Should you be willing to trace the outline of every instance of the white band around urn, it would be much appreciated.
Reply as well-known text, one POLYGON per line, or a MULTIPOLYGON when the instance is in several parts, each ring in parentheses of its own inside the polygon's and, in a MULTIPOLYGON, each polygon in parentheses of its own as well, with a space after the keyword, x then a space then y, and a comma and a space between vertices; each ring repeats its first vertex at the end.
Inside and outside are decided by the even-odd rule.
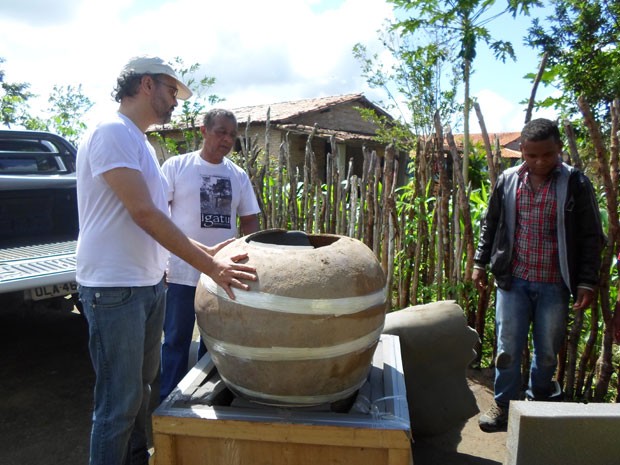
MULTIPOLYGON (((385 305, 387 298, 387 289, 385 287, 373 293, 361 296, 354 296, 342 298, 322 299, 306 299, 276 295, 257 291, 236 291, 234 302, 240 305, 270 311, 294 314, 315 315, 344 315, 357 313, 379 305, 385 305)), ((203 286, 212 294, 224 300, 232 301, 223 289, 216 284, 209 276, 202 273, 200 279, 203 286)))
POLYGON ((342 356, 364 350, 370 347, 378 341, 381 335, 383 328, 383 324, 378 328, 360 338, 356 339, 340 344, 330 346, 312 347, 252 347, 239 345, 218 340, 202 332, 201 336, 208 344, 210 350, 227 356, 231 356, 247 360, 270 361, 291 361, 318 360, 342 356))
POLYGON ((269 394, 252 390, 239 386, 220 374, 223 381, 234 390, 249 398, 260 399, 260 404, 283 406, 320 405, 320 404, 329 403, 345 398, 351 395, 363 385, 366 379, 362 380, 362 382, 341 392, 320 395, 308 396, 290 396, 269 394))

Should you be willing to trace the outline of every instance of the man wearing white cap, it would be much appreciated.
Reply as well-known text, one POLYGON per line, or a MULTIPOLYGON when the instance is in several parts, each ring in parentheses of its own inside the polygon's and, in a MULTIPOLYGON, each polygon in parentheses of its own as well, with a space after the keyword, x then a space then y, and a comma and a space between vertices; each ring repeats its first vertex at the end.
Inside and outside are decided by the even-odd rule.
POLYGON ((77 251, 77 278, 83 310, 89 324, 89 350, 96 375, 95 402, 91 435, 90 465, 148 464, 146 424, 151 386, 158 374, 160 362, 160 345, 165 306, 163 278, 169 251, 209 276, 234 299, 232 288, 247 289, 247 285, 240 280, 256 280, 254 268, 237 263, 247 256, 241 255, 228 260, 211 257, 222 245, 207 247, 190 239, 170 221, 167 199, 167 185, 152 147, 144 134, 150 125, 169 123, 178 99, 187 99, 193 94, 178 78, 172 67, 158 57, 135 57, 123 68, 117 82, 115 98, 120 104, 117 114, 98 124, 84 139, 77 154, 77 188, 80 229, 77 251))

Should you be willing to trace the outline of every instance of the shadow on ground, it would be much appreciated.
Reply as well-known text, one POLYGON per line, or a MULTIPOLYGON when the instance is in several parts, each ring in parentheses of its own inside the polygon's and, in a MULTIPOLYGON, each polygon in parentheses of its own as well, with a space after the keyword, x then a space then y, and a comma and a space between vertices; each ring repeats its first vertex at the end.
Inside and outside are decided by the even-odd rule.
MULTIPOLYGON (((0 465, 85 465, 88 461, 88 450, 94 378, 87 347, 88 336, 86 320, 77 313, 44 308, 35 310, 1 311, 0 319, 0 465)), ((461 428, 432 438, 417 438, 413 447, 414 465, 501 465, 504 459, 506 433, 482 433, 477 426, 477 418, 473 417, 461 428)), ((492 401, 492 373, 488 371, 470 371, 467 377, 481 411, 486 410, 492 401)))
POLYGON ((3 309, 0 315, 0 425, 0 462, 4 465, 45 465, 49 464, 82 465, 88 463, 88 449, 94 377, 87 348, 87 323, 81 315, 64 310, 41 308, 27 310, 23 309, 3 309))
POLYGON ((472 455, 468 453, 459 452, 459 447, 466 446, 461 435, 461 430, 455 430, 439 437, 418 439, 413 446, 414 465, 434 465, 438 464, 445 465, 502 465, 502 460, 498 460, 496 454, 491 450, 479 450, 475 453, 486 456, 472 455), (491 454, 492 458, 484 457, 491 454))
MULTIPOLYGON (((485 433, 478 428, 478 415, 475 415, 461 426, 443 434, 431 437, 416 438, 413 447, 414 465, 500 465, 504 463, 506 456, 506 432, 485 433)), ((474 370, 470 368, 467 372, 468 384, 474 395, 480 412, 484 412, 490 408, 493 402, 493 369, 474 370)))

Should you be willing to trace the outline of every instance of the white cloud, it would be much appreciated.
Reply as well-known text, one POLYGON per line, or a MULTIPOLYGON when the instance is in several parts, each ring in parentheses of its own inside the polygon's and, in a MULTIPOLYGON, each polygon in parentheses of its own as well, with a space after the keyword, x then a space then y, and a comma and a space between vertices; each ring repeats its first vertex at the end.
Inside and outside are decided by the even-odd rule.
MULTIPOLYGON (((489 133, 502 132, 506 131, 510 127, 517 127, 523 124, 517 122, 523 120, 521 111, 515 103, 489 90, 485 89, 477 93, 475 97, 480 107, 480 110, 483 117, 486 128, 489 133)), ((470 132, 477 133, 481 132, 481 128, 476 114, 474 112, 470 121, 470 132)))
MULTIPOLYGON (((225 2, 197 2, 191 0, 61 0, 54 2, 39 0, 22 0, 18 2, 2 2, 0 9, 0 57, 7 59, 0 67, 5 71, 7 82, 30 82, 33 92, 41 96, 32 109, 45 109, 53 85, 82 85, 83 92, 97 104, 88 116, 89 124, 117 107, 111 96, 118 72, 130 57, 141 54, 154 54, 169 60, 179 56, 186 65, 201 64, 199 74, 217 78, 212 92, 225 99, 224 106, 233 107, 356 92, 362 92, 375 103, 386 98, 380 91, 369 88, 352 53, 353 44, 362 43, 370 50, 381 51, 377 30, 384 27, 385 18, 392 17, 392 6, 384 0, 275 0, 232 0, 225 2)), ((474 82, 480 87, 471 91, 479 100, 489 131, 521 130, 524 110, 516 103, 516 95, 499 94, 487 73, 480 71, 474 82)), ((493 78, 502 73, 511 79, 520 77, 523 73, 509 72, 493 63, 493 78)), ((470 125, 473 131, 478 127, 475 115, 470 125)))
POLYGON ((48 25, 60 22, 66 22, 72 19, 74 10, 73 5, 73 0, 55 0, 53 3, 48 0, 22 0, 18 1, 4 1, 0 3, 0 17, 7 19, 14 20, 21 23, 31 25, 48 25))
POLYGON ((170 60, 178 56, 188 65, 201 63, 200 74, 217 78, 212 92, 226 99, 226 105, 231 107, 369 90, 361 76, 359 65, 351 54, 356 42, 367 43, 378 40, 376 31, 392 10, 384 0, 365 0, 363 9, 356 0, 305 1, 273 0, 238 0, 226 2, 196 2, 192 0, 127 1, 119 0, 88 0, 59 2, 58 18, 47 21, 39 20, 55 10, 57 2, 23 0, 36 10, 14 9, 13 14, 0 16, 0 56, 7 60, 1 67, 6 71, 6 81, 31 82, 32 91, 40 95, 37 108, 47 108, 46 99, 54 85, 82 85, 84 93, 97 103, 90 116, 117 108, 110 96, 119 70, 130 57, 141 54, 154 54, 170 60), (19 17, 26 17, 27 21, 15 21, 19 17))
MULTIPOLYGON (((525 122, 526 105, 509 100, 493 91, 488 89, 482 89, 475 96, 479 104, 486 128, 489 133, 508 132, 519 132, 522 128, 525 122)), ((557 118, 557 112, 551 109, 544 109, 533 112, 532 118, 542 117, 552 119, 557 118)), ((471 116, 470 121, 470 133, 481 133, 481 128, 476 115, 474 111, 471 116)))

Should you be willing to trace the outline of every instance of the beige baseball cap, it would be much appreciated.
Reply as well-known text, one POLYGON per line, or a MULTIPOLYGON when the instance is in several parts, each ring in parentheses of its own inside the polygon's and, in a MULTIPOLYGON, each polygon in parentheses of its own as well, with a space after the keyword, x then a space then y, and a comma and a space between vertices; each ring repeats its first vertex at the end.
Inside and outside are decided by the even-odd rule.
POLYGON ((130 59, 128 63, 123 68, 120 75, 133 74, 164 74, 169 76, 176 80, 178 92, 177 99, 186 100, 192 96, 192 92, 177 76, 173 68, 168 63, 164 62, 161 58, 153 56, 138 56, 130 59))

